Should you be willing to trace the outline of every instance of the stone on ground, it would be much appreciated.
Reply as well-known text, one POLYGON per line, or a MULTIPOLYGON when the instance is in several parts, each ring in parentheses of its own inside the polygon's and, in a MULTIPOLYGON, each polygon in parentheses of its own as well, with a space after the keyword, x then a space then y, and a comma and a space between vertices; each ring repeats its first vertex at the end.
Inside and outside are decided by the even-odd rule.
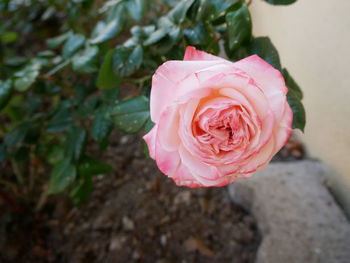
POLYGON ((350 225, 344 214, 324 184, 325 179, 328 175, 321 163, 310 161, 286 162, 272 163, 266 168, 258 172, 249 179, 239 179, 233 184, 229 186, 230 195, 234 202, 239 203, 253 214, 257 220, 263 239, 257 254, 256 263, 350 263, 350 225))

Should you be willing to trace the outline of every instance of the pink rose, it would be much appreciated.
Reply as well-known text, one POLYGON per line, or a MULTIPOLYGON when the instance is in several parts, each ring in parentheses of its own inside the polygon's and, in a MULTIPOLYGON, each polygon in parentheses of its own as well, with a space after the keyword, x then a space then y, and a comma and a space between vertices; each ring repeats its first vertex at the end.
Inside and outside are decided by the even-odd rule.
POLYGON ((198 50, 193 47, 187 47, 183 61, 167 61, 159 67, 153 77, 150 102, 151 112, 151 118, 155 125, 151 131, 144 137, 149 149, 150 155, 156 162, 162 172, 174 180, 176 184, 191 187, 199 187, 222 186, 232 183, 236 178, 251 176, 254 172, 265 167, 286 142, 292 130, 291 126, 293 117, 292 111, 286 99, 287 89, 282 74, 266 62, 256 55, 251 56, 234 63, 198 50))

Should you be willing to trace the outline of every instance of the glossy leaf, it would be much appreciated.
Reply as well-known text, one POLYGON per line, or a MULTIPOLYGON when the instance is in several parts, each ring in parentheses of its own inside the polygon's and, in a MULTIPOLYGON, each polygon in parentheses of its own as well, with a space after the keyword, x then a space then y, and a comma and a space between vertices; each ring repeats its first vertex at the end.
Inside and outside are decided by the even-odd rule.
POLYGON ((53 133, 60 132, 65 130, 69 128, 72 122, 73 118, 69 110, 65 108, 61 108, 53 117, 49 122, 46 127, 46 131, 53 133))
POLYGON ((287 94, 287 98, 288 102, 292 109, 293 113, 293 128, 295 129, 299 129, 304 132, 304 128, 306 123, 306 117, 305 110, 303 106, 303 105, 298 97, 298 95, 291 89, 290 88, 287 94))
POLYGON ((84 176, 94 176, 102 174, 105 174, 113 172, 113 168, 108 164, 104 162, 88 156, 84 156, 80 162, 79 161, 78 169, 79 175, 84 176))
POLYGON ((88 47, 83 51, 77 54, 73 57, 72 64, 73 70, 83 73, 91 73, 97 71, 97 66, 95 65, 96 63, 99 50, 97 46, 91 46, 89 47, 88 47))
POLYGON ((146 1, 148 0, 128 0, 126 3, 126 8, 128 12, 131 16, 134 19, 138 21, 141 20, 145 13, 146 9, 146 1))
POLYGON ((62 54, 64 58, 68 58, 72 55, 80 48, 84 45, 85 41, 85 37, 83 35, 79 34, 71 34, 68 38, 64 45, 62 50, 62 54))
POLYGON ((277 50, 268 37, 259 37, 254 39, 253 40, 251 46, 251 54, 256 54, 269 63, 274 67, 279 70, 281 70, 281 65, 279 55, 277 50))
POLYGON ((91 40, 90 41, 91 44, 99 44, 112 39, 118 35, 121 31, 123 27, 124 23, 125 17, 123 13, 122 13, 113 20, 103 26, 98 33, 96 37, 95 37, 91 40))
POLYGON ((149 114, 149 100, 143 96, 132 98, 121 102, 115 105, 111 113, 111 116, 115 126, 121 131, 130 134, 138 132, 145 124, 150 115, 149 114))
POLYGON ((85 201, 91 194, 93 190, 93 182, 91 176, 88 176, 80 178, 70 193, 70 197, 71 197, 75 205, 79 205, 85 201))
POLYGON ((47 39, 47 41, 46 42, 49 47, 53 49, 58 47, 60 45, 66 40, 67 40, 67 39, 71 33, 70 32, 66 32, 68 33, 65 33, 61 35, 57 36, 53 38, 47 39))
POLYGON ((38 77, 41 66, 38 62, 39 61, 32 61, 19 71, 18 71, 14 74, 15 82, 14 80, 14 85, 15 89, 21 92, 23 92, 29 89, 31 85, 35 82, 37 77, 38 77))
POLYGON ((123 46, 118 46, 115 50, 114 54, 113 55, 113 67, 114 71, 118 76, 122 77, 126 77, 131 75, 141 66, 143 59, 143 50, 141 46, 138 46, 134 49, 127 48, 123 46))
POLYGON ((86 136, 86 132, 84 128, 79 126, 76 126, 72 127, 68 135, 66 143, 65 158, 74 160, 78 160, 80 157, 82 153, 85 144, 86 136))
POLYGON ((282 71, 286 84, 289 90, 292 90, 294 92, 296 97, 300 100, 303 98, 303 94, 299 86, 295 81, 290 75, 288 71, 284 68, 282 71))
POLYGON ((51 194, 55 194, 59 193, 63 191, 71 184, 72 184, 77 174, 76 168, 68 159, 64 159, 56 163, 51 173, 48 185, 48 193, 51 194))
POLYGON ((169 13, 168 15, 169 19, 173 21, 176 24, 180 24, 185 21, 186 15, 191 6, 194 2, 194 0, 181 0, 169 13))
POLYGON ((246 5, 243 5, 242 7, 235 11, 227 13, 226 17, 228 37, 229 47, 232 51, 237 48, 244 43, 248 42, 250 40, 252 32, 252 23, 249 11, 246 5))
POLYGON ((92 138, 98 142, 102 142, 102 140, 108 136, 112 129, 113 124, 111 120, 107 118, 106 117, 104 113, 98 113, 95 117, 92 124, 92 138))
POLYGON ((169 30, 169 28, 164 28, 162 27, 155 31, 147 38, 143 44, 145 46, 149 46, 154 44, 162 39, 168 34, 169 30))
POLYGON ((298 0, 263 0, 271 4, 276 5, 287 5, 295 3, 298 0))
POLYGON ((115 88, 121 83, 122 79, 115 74, 113 70, 113 60, 114 50, 109 50, 106 55, 104 59, 104 61, 100 69, 98 76, 97 83, 97 87, 100 89, 104 89, 106 90, 115 88))
POLYGON ((0 80, 0 110, 1 110, 6 106, 10 99, 12 93, 13 83, 11 80, 3 81, 0 80))

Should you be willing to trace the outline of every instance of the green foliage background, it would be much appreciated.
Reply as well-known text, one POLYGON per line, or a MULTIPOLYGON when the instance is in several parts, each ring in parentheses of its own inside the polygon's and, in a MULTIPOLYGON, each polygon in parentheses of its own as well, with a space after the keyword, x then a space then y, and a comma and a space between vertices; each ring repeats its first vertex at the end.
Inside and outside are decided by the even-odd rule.
MULTIPOLYGON (((11 164, 17 180, 15 185, 0 176, 0 184, 9 185, 16 191, 21 190, 29 195, 36 183, 37 173, 44 173, 40 167, 51 170, 47 179, 47 193, 56 194, 67 191, 75 203, 80 204, 93 190, 92 176, 112 172, 111 166, 87 154, 84 147, 88 144, 97 143, 101 152, 106 149, 111 131, 115 129, 132 134, 152 126, 149 116, 149 95, 152 75, 157 67, 167 60, 182 59, 186 46, 192 45, 202 50, 218 55, 223 47, 228 58, 235 61, 252 54, 257 54, 283 73, 289 90, 288 100, 294 112, 293 127, 303 130, 305 123, 305 112, 301 103, 302 92, 287 70, 282 67, 278 53, 268 37, 253 37, 252 32, 252 23, 247 3, 243 0, 113 0, 107 1, 93 0, 1 0, 0 5, 0 119, 0 160, 11 164)), ((271 4, 282 5, 291 4, 297 0, 264 0, 271 4)))

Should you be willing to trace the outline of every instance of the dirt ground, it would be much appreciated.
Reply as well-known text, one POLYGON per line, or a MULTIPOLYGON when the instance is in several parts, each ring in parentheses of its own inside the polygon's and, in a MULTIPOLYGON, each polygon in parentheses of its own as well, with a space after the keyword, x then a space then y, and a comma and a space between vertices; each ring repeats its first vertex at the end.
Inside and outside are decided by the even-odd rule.
MULTIPOLYGON (((18 214, 0 213, 0 263, 38 263, 42 262, 73 263, 124 263, 132 262, 173 263, 218 262, 243 263, 254 262, 256 251, 261 239, 255 219, 240 207, 230 201, 226 188, 192 189, 178 187, 169 179, 160 173, 152 160, 145 158, 142 152, 141 140, 136 136, 114 135, 113 141, 102 157, 116 169, 114 173, 95 178, 94 191, 89 200, 79 207, 74 207, 68 198, 50 197, 39 213, 30 207, 18 214)), ((296 150, 294 141, 274 159, 279 161, 303 158, 299 145, 296 150)), ((4 211, 4 206, 0 204, 0 210, 4 211)))

